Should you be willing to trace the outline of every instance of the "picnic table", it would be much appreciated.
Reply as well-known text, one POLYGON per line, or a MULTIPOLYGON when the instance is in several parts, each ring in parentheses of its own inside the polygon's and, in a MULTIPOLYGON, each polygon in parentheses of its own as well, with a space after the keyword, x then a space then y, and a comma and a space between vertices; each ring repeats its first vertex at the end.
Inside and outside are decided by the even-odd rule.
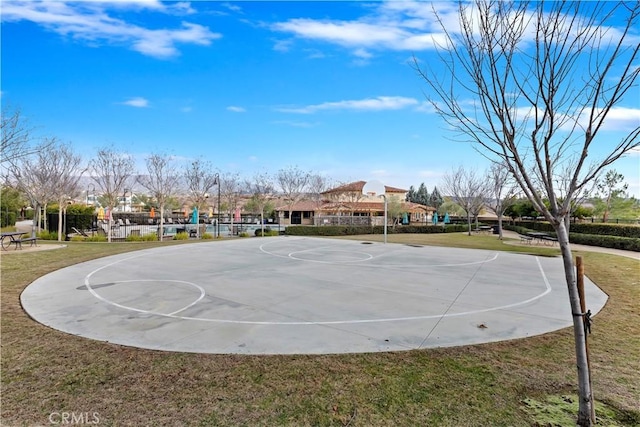
POLYGON ((32 246, 36 244, 36 237, 28 237, 22 238, 23 232, 1 232, 0 245, 5 252, 11 245, 14 245, 16 251, 18 248, 22 249, 22 242, 31 242, 32 246))
POLYGON ((493 230, 494 229, 490 226, 483 225, 476 228, 475 227, 474 232, 479 233, 491 233, 493 230))
POLYGON ((540 243, 549 244, 553 245, 557 242, 557 238, 554 237, 547 233, 543 232, 528 232, 527 235, 531 237, 533 239, 540 243))

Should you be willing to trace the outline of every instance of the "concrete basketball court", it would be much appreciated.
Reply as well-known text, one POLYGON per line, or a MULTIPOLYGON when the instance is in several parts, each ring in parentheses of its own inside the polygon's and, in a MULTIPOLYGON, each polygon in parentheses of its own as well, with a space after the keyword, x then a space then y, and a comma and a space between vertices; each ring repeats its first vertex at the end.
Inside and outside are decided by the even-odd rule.
MULTIPOLYGON (((227 354, 315 354, 395 351, 464 345, 528 337, 570 326, 572 322, 561 259, 491 251, 283 236, 266 238, 251 238, 163 247, 107 257, 71 266, 44 276, 27 287, 21 297, 23 307, 36 321, 71 334, 128 346, 169 351, 227 354)), ((595 315, 604 305, 608 297, 589 280, 585 279, 587 306, 595 315)))

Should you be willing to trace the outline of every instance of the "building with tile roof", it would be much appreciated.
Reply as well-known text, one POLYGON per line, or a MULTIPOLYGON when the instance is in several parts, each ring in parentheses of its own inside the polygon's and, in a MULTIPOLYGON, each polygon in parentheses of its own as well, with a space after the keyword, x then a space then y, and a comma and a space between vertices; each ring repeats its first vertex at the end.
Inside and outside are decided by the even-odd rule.
MULTIPOLYGON (((322 193, 319 201, 304 200, 291 206, 281 205, 275 208, 280 224, 287 225, 328 225, 347 224, 360 225, 364 224, 373 225, 382 225, 384 221, 384 201, 382 197, 371 194, 365 195, 362 191, 366 183, 365 181, 356 181, 330 189, 322 193)), ((430 221, 435 208, 415 203, 405 201, 407 190, 384 185, 388 204, 388 221, 390 225, 397 221, 404 224, 424 224, 430 221), (399 216, 392 218, 392 210, 399 216)))

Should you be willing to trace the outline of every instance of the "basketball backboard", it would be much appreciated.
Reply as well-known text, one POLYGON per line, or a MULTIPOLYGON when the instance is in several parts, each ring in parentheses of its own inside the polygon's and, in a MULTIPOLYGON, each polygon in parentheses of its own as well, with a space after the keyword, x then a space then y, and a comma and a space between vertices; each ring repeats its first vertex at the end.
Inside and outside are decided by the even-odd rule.
POLYGON ((385 187, 380 181, 374 180, 370 180, 372 181, 367 181, 363 187, 362 191, 363 195, 374 196, 385 196, 385 187))

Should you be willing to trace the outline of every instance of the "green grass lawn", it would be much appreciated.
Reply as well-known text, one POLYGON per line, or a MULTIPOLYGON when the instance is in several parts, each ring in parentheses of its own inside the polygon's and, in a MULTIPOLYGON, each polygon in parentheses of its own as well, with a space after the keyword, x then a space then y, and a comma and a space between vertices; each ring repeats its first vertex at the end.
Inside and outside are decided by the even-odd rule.
MULTIPOLYGON (((483 345, 389 353, 313 356, 252 356, 173 353, 130 348, 68 335, 33 322, 20 307, 20 292, 37 277, 72 264, 107 255, 157 246, 161 243, 71 243, 64 249, 3 255, 1 262, 2 402, 2 425, 48 425, 51 412, 97 413, 100 426, 220 425, 269 426, 533 426, 572 425, 575 407, 576 374, 572 331, 567 329, 537 337, 483 345)), ((596 253, 583 253, 586 274, 611 297, 606 307, 594 318, 593 333, 589 338, 593 371, 593 383, 602 425, 640 425, 640 263, 632 259, 596 253)), ((505 245, 493 236, 452 235, 389 235, 389 242, 518 251, 551 256, 558 254, 558 249, 505 245)), ((381 239, 381 236, 357 236, 361 239, 381 239)))

